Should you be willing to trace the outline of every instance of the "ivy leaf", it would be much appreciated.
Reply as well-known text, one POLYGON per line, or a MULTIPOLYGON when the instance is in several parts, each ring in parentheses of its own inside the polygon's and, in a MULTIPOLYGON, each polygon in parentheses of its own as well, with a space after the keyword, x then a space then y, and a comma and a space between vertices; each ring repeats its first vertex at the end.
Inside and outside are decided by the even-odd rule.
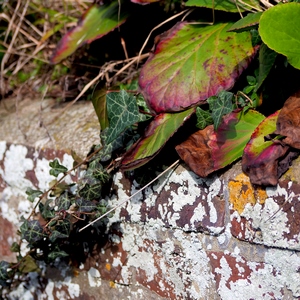
POLYGON ((214 129, 216 130, 219 126, 222 120, 222 117, 227 114, 232 112, 234 108, 233 105, 232 100, 234 96, 233 93, 223 91, 219 93, 217 97, 212 97, 207 99, 208 104, 209 102, 209 107, 212 112, 212 118, 214 122, 214 129))
POLYGON ((10 264, 9 263, 5 261, 1 261, 0 264, 0 285, 4 287, 9 285, 10 284, 6 281, 10 278, 9 277, 8 271, 7 271, 10 266, 10 264))
POLYGON ((191 107, 191 109, 178 113, 163 113, 155 117, 145 131, 143 136, 132 146, 124 156, 121 162, 121 166, 123 170, 128 170, 136 168, 143 165, 153 158, 160 150, 168 140, 189 117, 194 113, 195 109, 191 107))
POLYGON ((55 199, 55 203, 58 208, 56 209, 59 211, 64 210, 68 210, 71 204, 71 200, 68 193, 66 192, 64 193, 55 199))
POLYGON ((232 25, 228 31, 240 32, 251 29, 256 28, 259 23, 260 18, 262 14, 262 12, 258 12, 256 13, 250 13, 245 17, 241 19, 232 25))
POLYGON ((10 248, 11 251, 14 252, 20 252, 20 246, 17 242, 13 242, 13 243, 10 248))
POLYGON ((91 184, 87 183, 83 185, 83 186, 79 191, 78 193, 80 197, 83 197, 84 199, 91 200, 99 199, 101 196, 102 186, 101 182, 97 182, 99 183, 91 184))
POLYGON ((41 271, 37 265, 34 259, 30 255, 26 255, 21 261, 19 265, 18 266, 18 270, 22 273, 26 274, 32 272, 39 272, 41 271))
POLYGON ((61 165, 57 159, 55 159, 55 160, 49 163, 50 168, 51 166, 50 172, 49 170, 50 175, 57 177, 60 173, 64 173, 68 171, 68 170, 65 166, 61 165))
POLYGON ((57 240, 58 239, 68 238, 69 236, 70 235, 66 234, 60 232, 56 230, 54 230, 51 234, 49 239, 50 239, 51 242, 53 242, 57 240))
POLYGON ((213 123, 213 119, 210 112, 206 110, 204 110, 199 107, 197 107, 196 112, 197 119, 197 123, 196 125, 199 129, 203 129, 207 126, 213 123))
POLYGON ((78 48, 87 42, 90 43, 94 40, 100 38, 108 33, 120 25, 125 22, 126 17, 124 16, 123 11, 121 17, 118 13, 118 8, 119 6, 117 0, 108 5, 104 5, 100 6, 96 4, 92 5, 84 14, 78 22, 77 26, 73 27, 61 40, 58 45, 51 58, 51 62, 55 64, 59 62, 70 55, 78 48))
POLYGON ((80 198, 76 200, 76 204, 79 208, 79 211, 84 212, 90 212, 96 209, 97 208, 96 204, 93 203, 93 202, 86 200, 82 198, 80 198))
POLYGON ((154 51, 142 68, 139 79, 139 83, 142 93, 150 108, 157 113, 166 112, 173 112, 180 111, 203 102, 208 98, 217 94, 222 90, 227 90, 232 88, 237 79, 248 65, 256 53, 257 47, 252 47, 251 33, 247 32, 237 33, 227 31, 232 24, 226 23, 221 23, 210 26, 197 26, 184 22, 180 22, 168 31, 168 33, 161 36, 154 51))
POLYGON ((259 32, 264 43, 271 49, 279 53, 284 55, 288 58, 288 62, 295 68, 300 69, 300 57, 299 53, 300 49, 300 33, 298 29, 300 26, 300 4, 295 2, 291 3, 287 3, 282 5, 277 5, 272 7, 263 13, 260 19, 259 28, 259 32))
POLYGON ((52 252, 48 254, 48 259, 52 261, 53 261, 57 258, 68 257, 69 255, 69 254, 62 250, 58 250, 56 251, 52 251, 52 252))
POLYGON ((119 91, 121 92, 112 92, 108 94, 106 98, 109 123, 109 127, 106 133, 106 144, 110 143, 114 140, 126 129, 130 126, 139 121, 139 113, 138 108, 135 97, 129 94, 124 90, 119 91))
POLYGON ((262 10, 259 5, 259 1, 253 0, 236 1, 232 0, 201 0, 188 0, 185 4, 186 6, 190 6, 203 7, 210 8, 215 10, 219 10, 229 12, 231 12, 250 11, 252 6, 258 10, 262 10))
POLYGON ((20 230, 21 234, 21 238, 26 240, 29 244, 32 244, 44 238, 45 236, 43 228, 37 220, 29 220, 31 221, 25 220, 23 224, 21 225, 20 230))
POLYGON ((102 89, 100 90, 96 90, 93 95, 92 100, 93 105, 96 113, 97 114, 100 125, 102 131, 109 126, 109 123, 107 114, 107 110, 106 97, 107 93, 106 89, 102 89))
POLYGON ((40 203, 39 204, 39 209, 42 215, 42 217, 46 220, 47 220, 51 219, 55 217, 55 214, 54 207, 49 204, 51 204, 53 200, 51 199, 47 199, 45 203, 46 204, 40 203))
POLYGON ((31 188, 27 188, 26 193, 28 195, 27 199, 31 202, 33 202, 35 199, 36 198, 40 196, 42 194, 44 194, 39 190, 35 190, 31 188))
POLYGON ((239 111, 232 112, 224 117, 217 131, 216 132, 211 124, 204 129, 200 130, 193 134, 184 142, 176 146, 176 150, 179 155, 191 169, 193 171, 198 175, 202 177, 206 177, 211 173, 224 167, 230 164, 242 156, 244 148, 249 140, 251 135, 260 122, 264 119, 264 116, 257 112, 249 109, 247 112, 239 111))

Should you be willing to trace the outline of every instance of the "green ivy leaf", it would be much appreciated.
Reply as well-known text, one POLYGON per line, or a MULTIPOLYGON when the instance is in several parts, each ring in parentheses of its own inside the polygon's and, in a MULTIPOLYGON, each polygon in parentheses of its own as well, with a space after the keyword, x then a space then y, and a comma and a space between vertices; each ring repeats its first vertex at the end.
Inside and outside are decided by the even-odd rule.
POLYGON ((76 203, 79 208, 79 211, 84 212, 90 212, 96 209, 97 206, 93 202, 86 200, 82 198, 80 198, 76 200, 76 203))
POLYGON ((197 119, 197 123, 196 125, 199 129, 203 129, 207 126, 213 124, 213 119, 210 112, 206 110, 204 110, 199 107, 197 107, 196 112, 197 119))
POLYGON ((95 184, 90 184, 86 183, 79 191, 78 193, 80 197, 81 197, 88 200, 93 200, 98 199, 101 197, 102 185, 100 182, 95 184))
POLYGON ((260 19, 259 28, 259 32, 264 43, 271 49, 279 53, 284 55, 288 58, 288 62, 294 67, 300 69, 300 18, 299 19, 300 11, 300 3, 288 3, 280 5, 273 6, 263 13, 260 19))
POLYGON ((52 252, 48 254, 48 259, 52 261, 53 261, 57 258, 67 257, 70 255, 64 251, 60 250, 56 250, 58 251, 52 251, 52 252))
POLYGON ((36 198, 40 196, 42 194, 44 194, 39 190, 35 190, 31 188, 27 188, 26 193, 28 195, 27 199, 31 202, 33 202, 35 199, 36 198))
POLYGON ((49 163, 49 165, 52 169, 51 168, 49 172, 50 174, 51 175, 57 177, 60 173, 64 173, 68 171, 68 169, 64 166, 59 163, 58 159, 55 159, 55 160, 49 163))
POLYGON ((6 281, 10 278, 9 277, 8 271, 7 271, 10 266, 10 264, 9 263, 5 261, 1 261, 0 264, 0 285, 4 287, 9 285, 10 284, 6 281))
POLYGON ((32 244, 44 238, 45 236, 43 228, 37 220, 29 220, 31 221, 25 220, 23 224, 21 225, 20 230, 21 234, 21 238, 26 240, 30 244, 32 244))
POLYGON ((55 199, 55 203, 58 208, 56 209, 59 211, 64 210, 68 210, 71 204, 71 200, 68 193, 66 192, 64 193, 55 199))
POLYGON ((66 234, 60 232, 56 230, 52 231, 52 232, 49 239, 50 239, 51 242, 55 242, 58 239, 68 238, 69 236, 70 235, 66 234))
POLYGON ((112 92, 108 94, 106 98, 107 102, 107 106, 109 123, 109 127, 106 133, 106 144, 110 143, 114 140, 123 132, 129 127, 135 123, 139 121, 139 113, 138 108, 135 97, 129 94, 124 90, 119 91, 121 92, 112 92))
POLYGON ((47 199, 45 203, 46 204, 40 203, 39 204, 39 209, 42 215, 42 217, 46 220, 47 220, 51 219, 55 217, 55 214, 54 207, 49 204, 51 204, 53 200, 51 199, 47 199))
POLYGON ((232 101, 234 94, 229 92, 223 91, 219 93, 217 97, 211 97, 207 99, 208 104, 209 102, 209 107, 212 112, 212 118, 214 122, 214 129, 216 130, 219 126, 222 120, 222 117, 227 114, 232 112, 234 108, 232 101))
POLYGON ((39 272, 41 271, 37 265, 34 259, 30 255, 26 255, 21 261, 18 267, 18 270, 22 273, 26 274, 32 272, 39 272))
POLYGON ((20 252, 20 246, 17 242, 13 242, 13 243, 10 248, 11 251, 14 252, 20 252))

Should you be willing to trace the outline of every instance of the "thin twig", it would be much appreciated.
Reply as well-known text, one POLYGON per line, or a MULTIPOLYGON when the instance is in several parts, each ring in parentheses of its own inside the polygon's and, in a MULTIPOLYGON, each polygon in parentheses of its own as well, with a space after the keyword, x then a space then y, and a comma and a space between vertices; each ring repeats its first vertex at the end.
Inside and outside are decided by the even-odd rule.
POLYGON ((128 198, 125 200, 124 200, 102 215, 98 218, 88 224, 80 229, 79 232, 81 232, 82 231, 96 222, 100 220, 109 214, 114 211, 121 206, 126 203, 135 196, 139 193, 141 192, 158 179, 168 171, 172 168, 179 164, 179 160, 177 160, 170 166, 156 177, 142 188, 133 194, 128 198))

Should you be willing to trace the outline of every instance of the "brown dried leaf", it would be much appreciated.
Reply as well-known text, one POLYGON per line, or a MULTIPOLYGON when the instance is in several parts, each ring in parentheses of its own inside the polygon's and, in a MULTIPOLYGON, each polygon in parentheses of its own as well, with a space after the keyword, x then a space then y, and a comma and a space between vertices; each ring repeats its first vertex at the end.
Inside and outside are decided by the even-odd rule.
POLYGON ((243 155, 242 162, 242 168, 243 172, 249 176, 252 184, 261 185, 266 185, 266 186, 270 185, 274 186, 278 183, 278 179, 280 176, 278 166, 279 162, 289 149, 289 146, 283 146, 280 142, 272 145, 264 151, 259 157, 254 160, 251 156, 243 155))
POLYGON ((300 149, 300 89, 299 91, 287 99, 284 105, 279 114, 276 126, 276 130, 275 133, 280 135, 287 136, 282 141, 288 145, 295 148, 300 149))
POLYGON ((210 137, 213 135, 214 131, 213 125, 209 125, 204 130, 200 130, 193 134, 184 142, 176 146, 176 150, 179 155, 185 162, 189 166, 191 170, 201 177, 205 177, 214 171, 214 166, 212 158, 212 152, 211 148, 206 144, 210 141, 210 137))

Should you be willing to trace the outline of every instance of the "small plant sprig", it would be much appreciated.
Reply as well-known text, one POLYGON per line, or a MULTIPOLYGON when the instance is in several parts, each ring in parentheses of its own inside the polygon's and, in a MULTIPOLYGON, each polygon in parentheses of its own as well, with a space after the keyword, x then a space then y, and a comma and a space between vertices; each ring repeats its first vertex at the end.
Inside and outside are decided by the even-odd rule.
MULTIPOLYGON (((40 271, 37 261, 42 260, 48 263, 52 263, 58 258, 69 257, 73 242, 71 238, 72 234, 78 232, 78 227, 77 223, 83 224, 98 217, 106 212, 108 208, 108 203, 102 197, 102 187, 109 182, 111 175, 112 167, 108 171, 102 166, 101 161, 105 147, 100 146, 96 146, 94 151, 84 159, 75 163, 74 167, 69 170, 56 159, 48 164, 51 168, 49 173, 56 177, 62 174, 61 178, 54 181, 49 189, 45 192, 28 188, 26 192, 28 201, 36 202, 30 214, 27 218, 21 217, 22 223, 18 233, 20 236, 20 243, 14 242, 11 247, 11 251, 17 253, 17 263, 11 263, 4 261, 0 261, 0 285, 5 287, 13 283, 14 274, 26 274, 30 272, 38 272, 40 271), (75 170, 82 173, 85 165, 85 170, 84 175, 75 182, 75 181, 68 185, 64 180, 69 174, 71 177, 75 170), (22 250, 22 245, 23 241, 29 250, 24 254, 22 250)), ((98 223, 93 227, 100 231, 105 221, 98 223)), ((74 153, 73 158, 79 158, 74 153)))

